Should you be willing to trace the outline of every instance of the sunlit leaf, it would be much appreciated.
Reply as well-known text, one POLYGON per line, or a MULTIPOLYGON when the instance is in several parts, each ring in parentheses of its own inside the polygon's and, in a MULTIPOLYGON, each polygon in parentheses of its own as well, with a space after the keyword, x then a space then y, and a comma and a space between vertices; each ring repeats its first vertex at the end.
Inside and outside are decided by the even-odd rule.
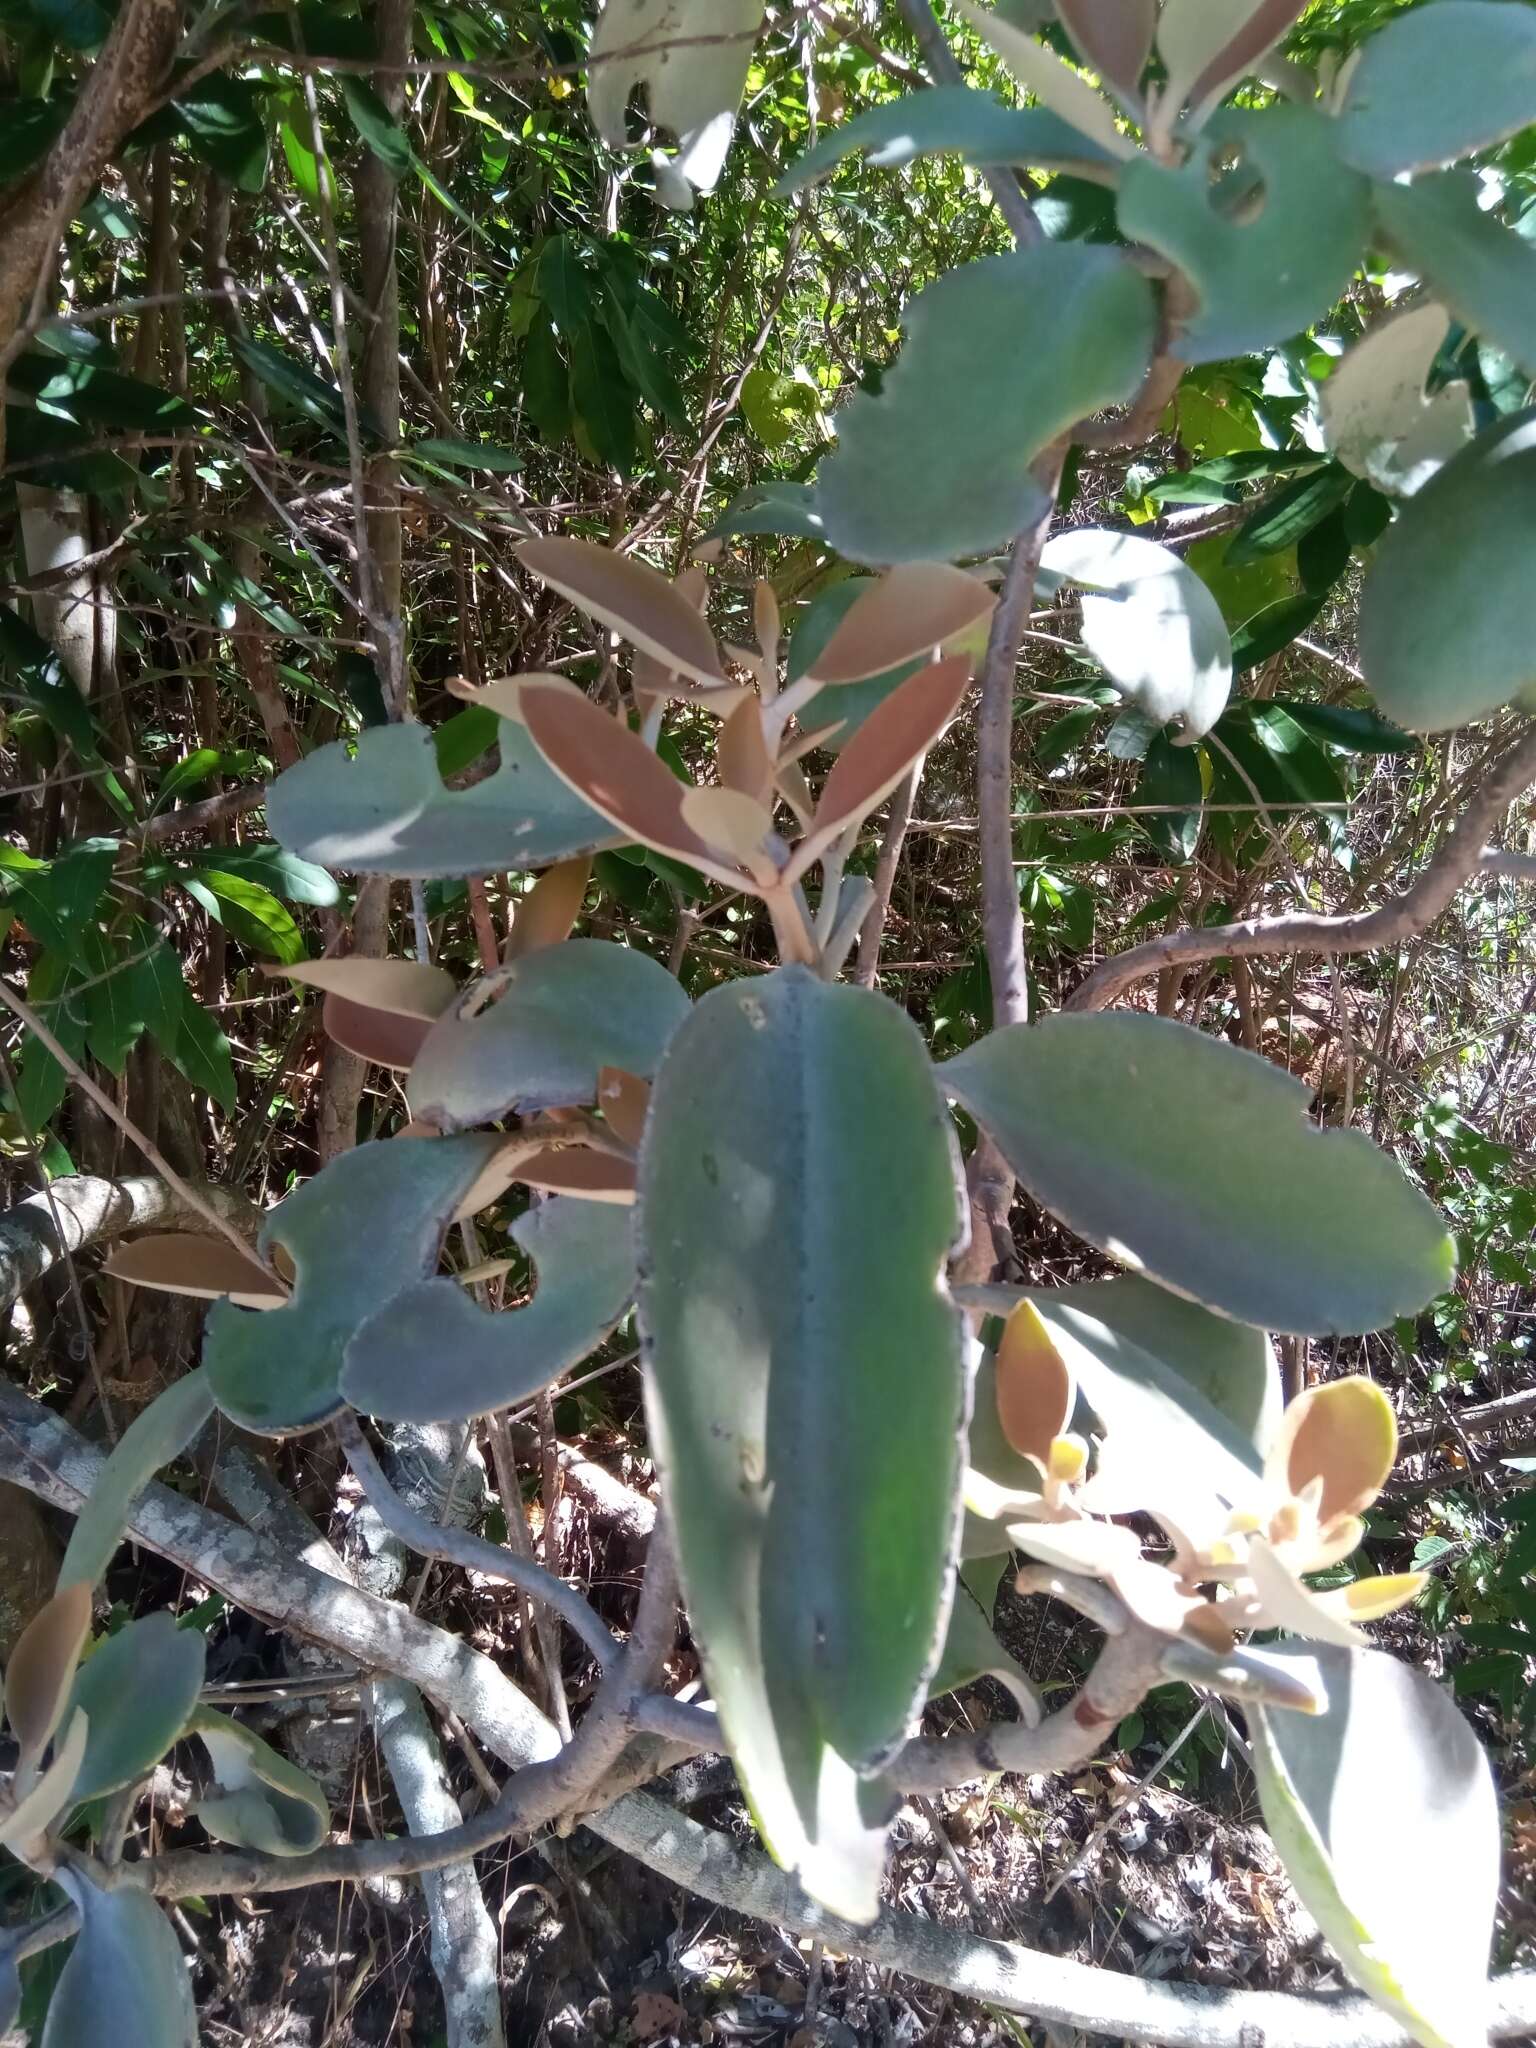
POLYGON ((1422 177, 1410 184, 1377 184, 1373 200, 1380 224, 1405 263, 1419 274, 1469 328, 1510 355, 1529 376, 1536 376, 1536 247, 1480 206, 1477 174, 1466 170, 1422 177))
POLYGON ((675 1529, 688 1610, 731 1751, 765 1840, 819 1900, 853 1920, 875 1913, 890 1795, 870 1776, 901 1739, 937 1665, 949 1611, 965 1406, 961 1321, 943 1286, 944 1261, 960 1227, 953 1142, 914 1026, 887 1000, 790 970, 710 992, 675 1039, 656 1084, 641 1165, 641 1316, 652 1439, 675 1529))
POLYGON ((1209 0, 1162 0, 1156 43, 1169 75, 1164 89, 1172 111, 1186 104, 1197 109, 1256 66, 1302 12, 1306 0, 1235 0, 1235 4, 1212 6, 1209 0))
POLYGON ((1338 118, 1340 154, 1346 162, 1380 180, 1444 165, 1501 141, 1536 120, 1536 13, 1495 0, 1434 0, 1434 4, 1398 13, 1368 38, 1350 74, 1338 118))
POLYGON ((676 133, 681 148, 673 166, 673 176, 706 193, 713 190, 722 168, 764 10, 764 0, 665 0, 660 9, 643 0, 608 0, 593 36, 588 102, 594 125, 608 146, 622 149, 626 140, 626 111, 633 90, 644 85, 651 122, 676 133))
POLYGON ((1428 1676, 1377 1651, 1312 1645, 1271 1647, 1268 1655, 1319 1674, 1327 1695, 1327 1710, 1317 1716, 1261 1707, 1250 1712, 1255 1768, 1265 1819, 1297 1890, 1357 1984, 1402 2023, 1424 2048, 1467 2048, 1485 2038, 1486 1974, 1499 1884, 1500 1820, 1492 1774, 1477 1739, 1445 1694, 1428 1676))
POLYGON ((1258 1056, 1165 1018, 1122 1012, 1059 1016, 997 1032, 939 1068, 941 1084, 989 1130, 1020 1180, 1068 1226, 1137 1271, 1210 1308, 1263 1328, 1312 1334, 1375 1329, 1419 1308, 1451 1283, 1455 1248, 1437 1213, 1394 1164, 1359 1132, 1319 1132, 1306 1118, 1306 1087, 1258 1056))
POLYGON ((672 581, 639 559, 577 539, 548 537, 523 543, 516 552, 525 567, 585 611, 661 662, 663 666, 710 687, 728 683, 712 635, 700 614, 672 581))
POLYGON ((223 1414, 260 1434, 281 1434, 313 1427, 344 1405, 339 1384, 346 1344, 360 1324, 402 1290, 434 1274, 444 1234, 460 1203, 502 1143, 498 1137, 477 1135, 435 1139, 410 1137, 360 1145, 334 1159, 268 1214, 258 1243, 266 1257, 279 1245, 293 1261, 296 1279, 289 1304, 258 1314, 218 1301, 207 1318, 203 1357, 208 1387, 223 1414))
POLYGON ((329 1804, 318 1781, 289 1762, 245 1726, 204 1706, 193 1717, 192 1728, 206 1748, 213 1766, 215 1785, 193 1808, 206 1831, 216 1840, 278 1856, 306 1855, 322 1843, 329 1824, 329 1804))
POLYGON ((121 1538, 133 1501, 156 1471, 179 1456, 213 1415, 213 1402, 207 1375, 195 1370, 172 1382, 134 1419, 113 1448, 76 1520, 60 1571, 59 1587, 92 1587, 102 1575, 121 1538))
POLYGON ((958 9, 992 47, 1015 78, 1046 107, 1088 137, 1111 157, 1127 158, 1135 154, 1135 145, 1118 130, 1112 109, 1099 93, 1052 49, 1009 21, 1003 12, 974 4, 974 0, 955 0, 958 9))
POLYGON ((596 1103, 600 1070, 615 1066, 647 1078, 654 1073, 667 1043, 689 1010, 682 986, 657 962, 635 949, 603 941, 578 939, 513 961, 476 984, 432 1027, 407 1084, 414 1113, 450 1129, 490 1122, 510 1113, 596 1103))
POLYGON ((1388 493, 1408 495, 1420 487, 1472 437, 1474 417, 1468 388, 1460 381, 1447 384, 1431 398, 1425 397, 1428 375, 1449 330, 1450 318, 1443 306, 1430 302, 1416 305, 1371 328, 1342 361, 1321 389, 1321 417, 1330 453, 1352 471, 1388 493))
POLYGON ((1057 0, 1057 10, 1085 63, 1127 94, 1136 94, 1151 51, 1158 13, 1157 0, 1057 0))
POLYGON ((946 563, 914 562, 894 568, 869 585, 856 585, 857 597, 808 671, 823 684, 847 685, 878 676, 915 658, 932 658, 954 637, 983 629, 996 605, 996 595, 985 583, 946 563))
POLYGON ((1149 284, 1116 250, 1048 243, 961 266, 913 298, 904 309, 905 346, 884 375, 879 394, 859 392, 838 413, 839 441, 818 472, 817 503, 827 540, 849 559, 882 565, 983 552, 1013 536, 1045 510, 1045 497, 1030 465, 1058 434, 1086 415, 1129 398, 1138 386, 1151 354, 1155 314, 1149 284))
POLYGON ((1119 158, 1046 108, 1008 108, 992 95, 965 86, 938 86, 867 109, 829 132, 793 164, 774 190, 786 197, 829 173, 850 154, 862 150, 873 168, 902 167, 929 154, 954 153, 973 164, 1012 164, 1086 171, 1110 169, 1119 158))

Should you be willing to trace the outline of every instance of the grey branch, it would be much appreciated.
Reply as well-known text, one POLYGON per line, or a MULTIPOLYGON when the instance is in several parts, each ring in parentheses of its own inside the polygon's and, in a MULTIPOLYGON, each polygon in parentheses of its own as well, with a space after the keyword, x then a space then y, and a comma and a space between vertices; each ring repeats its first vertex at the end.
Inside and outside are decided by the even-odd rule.
MULTIPOLYGON (((88 1246, 112 1240, 130 1232, 151 1229, 206 1231, 205 1217, 155 1175, 138 1175, 112 1179, 83 1176, 60 1177, 45 1191, 27 1197, 0 1219, 0 1314, 56 1264, 88 1246)), ((254 1213, 242 1196, 213 1185, 198 1190, 203 1202, 217 1207, 236 1228, 254 1227, 254 1213)))
POLYGON ((1063 1006, 1070 1011, 1101 1011, 1138 982, 1169 968, 1185 968, 1224 958, 1314 953, 1333 956, 1397 945, 1432 926, 1467 880, 1484 864, 1486 837, 1507 809, 1536 778, 1536 730, 1526 732, 1493 767, 1414 883, 1396 900, 1371 911, 1338 916, 1291 913, 1248 919, 1222 926, 1186 929, 1154 938, 1100 964, 1063 1006))

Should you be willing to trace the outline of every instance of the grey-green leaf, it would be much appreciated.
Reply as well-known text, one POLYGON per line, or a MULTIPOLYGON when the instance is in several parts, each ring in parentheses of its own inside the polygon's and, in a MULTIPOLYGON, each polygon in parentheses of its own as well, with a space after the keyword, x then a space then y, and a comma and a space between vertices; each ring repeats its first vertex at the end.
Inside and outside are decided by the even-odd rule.
POLYGON ((1531 574, 1531 535, 1536 529, 1536 408, 1498 421, 1452 459, 1407 503, 1379 542, 1362 593, 1359 630, 1360 663, 1382 712, 1411 731, 1438 731, 1482 717, 1521 696, 1536 682, 1536 581, 1531 574))
POLYGON ((145 1891, 123 1888, 104 1893, 72 1873, 60 1873, 60 1880, 79 1906, 83 1924, 49 2003, 40 2048, 99 2048, 106 2042, 144 2044, 144 2048, 197 2048, 197 2018, 187 1971, 176 1936, 161 1909, 145 1891))
POLYGON ((341 1384, 343 1395, 355 1407, 384 1419, 422 1423, 465 1419, 531 1398, 560 1374, 585 1359, 621 1320, 634 1297, 636 1273, 631 1210, 626 1206, 555 1196, 517 1220, 512 1236, 537 1267, 537 1288, 531 1304, 494 1314, 476 1305, 458 1281, 432 1279, 404 1290, 359 1329, 348 1344, 341 1384))
POLYGON ((340 740, 318 750, 274 779, 267 796, 268 823, 276 839, 306 860, 349 871, 434 879, 538 867, 619 843, 620 836, 546 765, 523 726, 512 720, 500 721, 501 766, 467 790, 449 791, 438 773, 430 732, 413 724, 374 727, 359 735, 354 759, 340 740))
POLYGON ((476 983, 432 1025, 412 1068, 407 1088, 414 1113, 452 1130, 485 1123, 510 1113, 596 1103, 599 1070, 608 1065, 645 1078, 653 1076, 668 1041, 688 1012, 689 1002, 679 983, 660 964, 638 950, 607 941, 573 940, 535 952, 476 983))
POLYGON ((1337 160, 1332 125, 1320 112, 1302 106, 1277 106, 1258 112, 1228 107, 1215 114, 1199 135, 1185 164, 1174 169, 1142 156, 1125 167, 1118 207, 1119 224, 1126 239, 1145 243, 1178 265, 1195 287, 1199 308, 1173 343, 1177 356, 1198 363, 1248 353, 1297 333, 1325 314, 1343 292, 1365 250, 1370 226, 1368 182, 1337 160))
POLYGON ((1349 78, 1338 120, 1339 153, 1344 161, 1375 178, 1390 179, 1406 172, 1438 167, 1495 144, 1536 120, 1536 11, 1504 0, 1434 0, 1432 4, 1402 12, 1369 38, 1349 78))
POLYGON ((194 1809, 208 1834, 219 1841, 280 1856, 306 1855, 322 1843, 329 1823, 329 1804, 320 1785, 243 1725, 208 1708, 198 1708, 191 1727, 206 1747, 214 1769, 215 1789, 203 1796, 194 1809))
POLYGON ((88 1745, 71 1797, 81 1801, 136 1782, 152 1770, 180 1736, 194 1710, 204 1677, 207 1643, 199 1629, 180 1627, 172 1614, 162 1611, 130 1622, 106 1640, 79 1668, 70 1709, 83 1708, 89 1719, 88 1745))
POLYGON ((1499 1885, 1501 1826, 1493 1776, 1477 1738, 1445 1693, 1426 1675, 1380 1652, 1313 1644, 1272 1646, 1265 1654, 1317 1670, 1329 1701, 1319 1716, 1262 1707, 1251 1711, 1254 1763, 1265 1820, 1299 1893, 1357 1984, 1403 2024, 1424 2048, 1469 2048, 1486 2040, 1486 1979, 1499 1885))
MULTIPOLYGON (((1037 1726, 1041 1717, 1040 1695, 1020 1664, 999 1642, 992 1623, 999 1581, 1008 1563, 1007 1556, 994 1553, 967 1561, 960 1570, 944 1650, 930 1686, 930 1698, 973 1685, 981 1677, 992 1677, 1012 1694, 1027 1725, 1037 1726)), ((994 1541, 998 1530, 992 1525, 994 1541)))
POLYGON ((1456 171, 1418 179, 1410 185, 1378 184, 1373 200, 1380 225, 1408 267, 1417 272, 1473 332, 1505 351, 1529 376, 1536 376, 1536 248, 1478 205, 1479 183, 1473 172, 1456 171))
POLYGON ((1313 1335, 1370 1330, 1417 1310, 1451 1283, 1454 1246, 1434 1207, 1362 1133, 1318 1131, 1306 1118, 1307 1089, 1256 1055, 1172 1021, 1136 1012, 1060 1016, 995 1032, 939 1069, 940 1082, 992 1135, 1023 1183, 1070 1228, 1135 1270, 1218 1312, 1262 1328, 1313 1335))
POLYGON ((222 1413, 257 1433, 281 1434, 313 1427, 343 1406, 340 1381, 346 1345, 358 1327, 397 1294, 435 1272, 447 1224, 503 1140, 491 1134, 453 1138, 397 1138, 359 1146, 333 1160, 270 1213, 260 1236, 263 1253, 280 1244, 293 1258, 296 1276, 289 1305, 265 1311, 243 1310, 222 1299, 209 1311, 203 1348, 208 1384, 222 1413))
POLYGON ((1138 535, 1087 527, 1055 536, 1042 551, 1041 567, 1082 588, 1082 639, 1120 692, 1158 726, 1178 719, 1186 743, 1205 735, 1227 705, 1233 673, 1231 636, 1214 597, 1194 571, 1167 549, 1138 535))
POLYGON ((1045 447, 1079 418, 1129 398, 1142 381, 1154 340, 1155 314, 1149 283, 1117 251, 1074 243, 1046 243, 1009 255, 987 258, 952 271, 911 301, 904 312, 905 347, 885 373, 879 394, 860 393, 838 412, 839 444, 820 466, 816 496, 827 540, 849 559, 880 565, 985 552, 1010 537, 1044 511, 1045 497, 1029 466, 1045 447))
POLYGON ((1115 158, 1047 108, 1009 108, 992 95, 962 86, 938 86, 869 109, 831 130, 779 180, 774 193, 787 197, 828 174, 849 154, 863 151, 872 168, 903 167, 928 154, 954 153, 970 164, 1014 164, 1076 171, 1118 169, 1115 158))
POLYGON ((899 1744, 938 1664, 952 1596, 967 1399, 962 1322, 944 1287, 945 1258, 962 1228, 954 1139, 914 1025, 887 999, 790 969, 707 994, 672 1043, 654 1090, 640 1166, 641 1321, 651 1433, 673 1523, 691 1624, 752 1811, 772 1851, 830 1909, 862 1922, 876 1912, 885 1820, 894 1802, 871 1775, 899 1744))
POLYGON ((213 1413, 214 1401, 207 1374, 199 1369, 173 1382, 131 1423, 109 1456, 75 1523, 59 1574, 59 1587, 80 1583, 93 1584, 102 1576, 122 1534, 133 1501, 156 1471, 179 1455, 194 1439, 213 1413))

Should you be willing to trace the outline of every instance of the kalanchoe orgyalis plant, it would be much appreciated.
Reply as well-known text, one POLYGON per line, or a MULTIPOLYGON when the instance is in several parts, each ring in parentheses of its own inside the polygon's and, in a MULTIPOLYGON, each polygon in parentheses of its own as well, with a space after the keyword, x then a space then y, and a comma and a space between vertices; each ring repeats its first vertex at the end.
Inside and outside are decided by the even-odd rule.
MULTIPOLYGON (((564 538, 530 543, 524 566, 630 644, 635 731, 556 675, 506 678, 478 698, 502 719, 499 768, 470 791, 445 788, 419 729, 380 728, 280 776, 268 814, 291 851, 344 869, 416 878, 537 869, 503 965, 463 992, 428 962, 320 961, 301 968, 337 1041, 405 1074, 413 1124, 329 1167, 276 1209, 254 1256, 200 1241, 141 1241, 116 1262, 122 1277, 218 1297, 201 1372, 166 1395, 121 1444, 54 1598, 11 1660, 9 1712, 20 1752, 0 1839, 71 1887, 85 1931, 57 2010, 78 2027, 95 1956, 136 1946, 146 2034, 186 2043, 193 2027, 164 1923, 141 1896, 95 1885, 58 1848, 78 1796, 133 1781, 184 1731, 201 1734, 215 1779, 199 1810, 218 1839, 301 1856, 323 1831, 324 1799, 252 1738, 194 1708, 201 1654, 150 1618, 76 1672, 98 1578, 137 1484, 184 1445, 210 1411, 277 1434, 336 1422, 365 1487, 383 1484, 353 1415, 464 1417, 526 1399, 585 1357, 637 1302, 651 1424, 679 1576, 717 1714, 678 1715, 655 1689, 673 1613, 665 1543, 635 1669, 590 1614, 574 1624, 605 1665, 604 1692, 582 1730, 598 1773, 511 1826, 568 1810, 637 1727, 728 1746, 768 1845, 816 1898, 856 1922, 876 1912, 887 1820, 897 1794, 986 1766, 1073 1762, 1160 1676, 1181 1675, 1248 1706, 1266 1811, 1298 1884, 1358 1979, 1432 2048, 1478 2034, 1498 1843, 1487 1768, 1466 1727, 1424 1678, 1363 1648, 1358 1627, 1414 1597, 1415 1574, 1316 1591, 1307 1576, 1350 1559, 1394 1455, 1392 1411, 1366 1380, 1315 1388, 1276 1421, 1266 1330, 1355 1332, 1418 1308, 1450 1279, 1450 1240, 1417 1192, 1362 1139, 1310 1130, 1297 1086, 1250 1055, 1139 1012, 1010 1026, 938 1069, 896 1005, 836 979, 869 909, 869 886, 844 872, 865 820, 958 716, 995 603, 985 574, 956 568, 1049 511, 1039 460, 1110 405, 1149 430, 1183 367, 1279 343, 1327 312, 1372 246, 1389 250, 1436 294, 1347 356, 1320 414, 1336 504, 1358 476, 1399 502, 1367 578, 1361 657, 1385 710, 1425 731, 1521 701, 1532 681, 1527 539, 1534 470, 1529 416, 1476 425, 1465 392, 1430 388, 1450 313, 1531 368, 1531 254, 1447 167, 1536 116, 1531 11, 1485 0, 1438 0, 1391 23, 1352 66, 1320 80, 1271 59, 1297 0, 1057 0, 1059 22, 1104 89, 1007 17, 963 7, 1038 105, 1017 110, 957 87, 850 124, 806 159, 799 183, 865 145, 893 163, 930 149, 1068 171, 1109 188, 1121 247, 1066 242, 967 265, 906 308, 907 345, 879 388, 853 397, 813 487, 766 492, 722 531, 791 530, 883 570, 792 684, 780 683, 778 605, 766 581, 755 592, 756 650, 718 648, 700 570, 672 584, 631 556, 564 538), (1101 1665, 1068 1711, 987 1732, 984 1752, 910 1740, 927 1693, 978 1660, 953 1607, 962 1552, 987 1573, 1022 1552, 1021 1587, 1077 1600, 1110 1635, 1101 1665), (639 950, 571 937, 595 851, 639 843, 767 906, 782 965, 694 1004, 639 950), (1045 1208, 1140 1279, 1048 1295, 950 1289, 966 1226, 948 1099, 962 1104, 1045 1208), (493 1315, 440 1267, 451 1230, 516 1184, 552 1198, 517 1233, 540 1273, 533 1305, 493 1315), (654 751, 670 703, 719 721, 713 778, 682 784, 654 751), (1281 78, 1293 104, 1221 108, 1229 88, 1256 71, 1281 78), (1441 1865, 1458 1869, 1457 1901, 1426 1927, 1414 1908, 1441 1865), (966 1315, 1007 1314, 992 1357, 966 1315), (1146 1513, 1167 1539, 1154 1557, 1124 1518, 1146 1513), (1323 1647, 1247 1642, 1277 1627, 1323 1647)), ((1218 607, 1185 562, 1142 538, 1089 527, 1047 545, 1045 574, 1081 594, 1084 646, 1149 722, 1199 743, 1226 706, 1236 662, 1218 607)), ((668 71, 642 64, 656 118, 681 133, 681 175, 708 189, 743 73, 741 35, 668 71)), ((537 1569, 481 1544, 466 1554, 570 1615, 575 1596, 537 1569)), ((616 141, 632 69, 615 61, 595 112, 616 141)), ((605 57, 637 9, 614 2, 604 19, 605 57)))

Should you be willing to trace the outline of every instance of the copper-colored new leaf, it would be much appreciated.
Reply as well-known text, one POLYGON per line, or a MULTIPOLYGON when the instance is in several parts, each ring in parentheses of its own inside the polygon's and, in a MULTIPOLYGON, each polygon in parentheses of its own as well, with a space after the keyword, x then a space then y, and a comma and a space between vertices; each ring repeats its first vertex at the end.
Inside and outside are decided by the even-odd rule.
POLYGON ((524 687, 521 703, 529 733, 551 768, 605 818, 638 842, 693 864, 734 886, 747 878, 711 856, 709 847, 686 823, 681 810, 685 787, 643 741, 569 684, 544 681, 524 687))
POLYGON ((93 1592, 91 1583, 74 1583, 59 1589, 33 1618, 17 1640, 5 1672, 5 1702, 8 1719, 18 1741, 21 1763, 29 1764, 38 1760, 62 1717, 78 1659, 89 1631, 93 1592))
POLYGON ((423 962, 351 956, 303 961, 286 966, 279 971, 297 982, 345 999, 350 1005, 431 1022, 447 1008, 457 992, 453 978, 442 969, 423 962))
POLYGON ((471 686, 463 677, 449 678, 446 686, 451 694, 468 703, 490 709, 499 717, 521 723, 520 694, 524 682, 550 679, 563 682, 563 677, 545 672, 529 672, 490 679, 480 687, 471 686))
POLYGON ((546 1147, 518 1164, 517 1177, 521 1182, 544 1193, 626 1205, 634 1203, 636 1191, 636 1171, 633 1163, 585 1146, 546 1147))
POLYGON ((1165 0, 1158 29, 1158 45, 1169 73, 1168 92, 1175 97, 1170 113, 1181 103, 1196 109, 1249 72, 1279 40, 1302 11, 1307 0, 1240 0, 1241 19, 1223 43, 1216 40, 1227 26, 1209 0, 1165 0))
POLYGON ((579 916, 592 866, 590 857, 580 857, 554 865, 539 877, 530 893, 520 899, 506 951, 507 959, 521 958, 546 947, 565 942, 579 916))
POLYGON ((1076 1390, 1072 1373, 1033 1304, 1025 1300, 1009 1315, 996 1356, 996 1394, 999 1422, 1012 1449, 1048 1468, 1051 1460, 1051 1446, 1066 1429, 1072 1415, 1076 1390))
POLYGON ((608 1125, 620 1139, 638 1150, 652 1089, 648 1082, 618 1067, 606 1066, 599 1071, 598 1101, 608 1125))
POLYGON ((1337 1515, 1356 1515, 1375 1500, 1392 1469, 1397 1447, 1396 1417, 1385 1394, 1372 1380, 1354 1376, 1306 1391, 1288 1407, 1266 1465, 1293 1498, 1316 1478, 1324 1483, 1318 1515, 1324 1526, 1337 1515))
POLYGON ((1157 17, 1157 0, 1057 0, 1057 11, 1081 57, 1107 81, 1129 95, 1136 93, 1151 51, 1157 17))
POLYGON ((957 710, 970 682, 971 664, 968 659, 956 658, 922 668, 898 687, 867 719, 840 754, 822 789, 812 832, 802 841, 784 874, 785 882, 795 881, 830 842, 869 814, 933 745, 957 710))
POLYGON ((429 1019, 407 1016, 364 1006, 340 995, 326 994, 322 1008, 322 1023, 327 1036, 341 1047, 376 1065, 402 1070, 410 1068, 432 1023, 429 1019))
POLYGON ((771 886, 776 878, 776 867, 765 846, 774 825, 768 807, 744 791, 720 787, 693 787, 683 789, 681 810, 684 821, 716 853, 748 870, 760 884, 771 886))
POLYGON ((721 782, 727 788, 740 791, 765 805, 770 802, 774 784, 774 761, 763 736, 760 699, 753 694, 746 697, 722 724, 717 742, 716 763, 721 782))
POLYGON ((253 1257, 243 1256, 226 1238, 186 1233, 166 1233, 145 1236, 116 1250, 103 1268, 109 1276, 132 1284, 205 1299, 230 1298, 243 1307, 261 1308, 282 1305, 288 1290, 253 1257))
POLYGON ((666 667, 706 685, 728 684, 712 635, 685 593, 661 574, 635 558, 571 538, 547 537, 522 544, 517 554, 527 568, 590 615, 613 629, 666 667))
POLYGON ((975 627, 995 610, 997 595, 975 577, 945 562, 917 562, 899 565, 872 582, 850 608, 819 658, 810 666, 809 675, 823 684, 849 684, 881 675, 913 659, 932 653, 957 635, 975 627))

